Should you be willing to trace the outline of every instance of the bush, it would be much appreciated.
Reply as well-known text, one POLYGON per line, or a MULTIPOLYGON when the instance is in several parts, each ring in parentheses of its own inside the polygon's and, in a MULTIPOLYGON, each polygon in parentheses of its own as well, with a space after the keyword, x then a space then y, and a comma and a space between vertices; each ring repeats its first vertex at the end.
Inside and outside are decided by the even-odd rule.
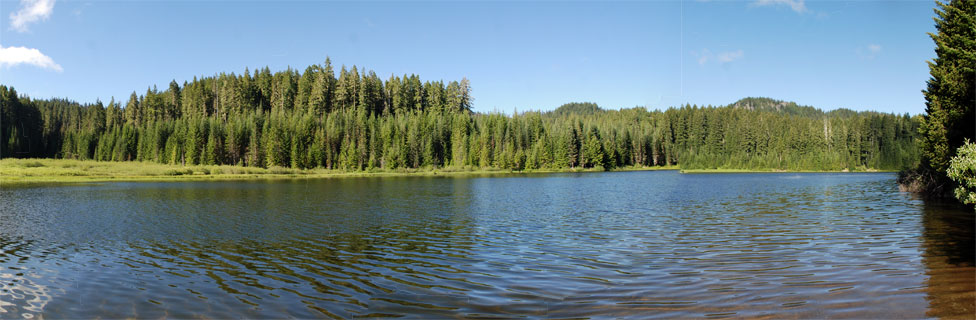
POLYGON ((936 198, 940 198, 948 196, 944 187, 946 178, 929 168, 922 167, 907 169, 899 172, 897 180, 900 190, 909 192, 918 193, 925 197, 936 198))
POLYGON ((971 143, 967 139, 964 145, 957 149, 957 153, 951 160, 947 173, 948 177, 960 185, 954 191, 955 197, 965 204, 971 205, 976 204, 976 144, 971 143))

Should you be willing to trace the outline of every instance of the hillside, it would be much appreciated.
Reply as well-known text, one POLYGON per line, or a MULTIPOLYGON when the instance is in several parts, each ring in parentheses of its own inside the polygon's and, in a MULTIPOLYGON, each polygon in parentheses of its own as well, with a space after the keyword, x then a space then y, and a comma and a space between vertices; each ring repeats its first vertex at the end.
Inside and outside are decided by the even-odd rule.
POLYGON ((580 115, 590 115, 606 111, 599 107, 596 103, 588 102, 570 102, 562 105, 549 113, 554 116, 564 116, 573 114, 580 115))
POLYGON ((787 114, 805 116, 819 116, 824 114, 823 110, 810 106, 801 106, 794 102, 790 102, 763 97, 746 97, 728 105, 729 107, 750 110, 767 111, 782 112, 787 114))
MULTIPOLYGON (((832 117, 842 117, 847 118, 857 116, 860 112, 845 108, 840 108, 825 112, 821 109, 812 106, 800 105, 794 102, 780 100, 764 97, 747 97, 727 105, 727 107, 748 110, 774 112, 778 112, 793 115, 812 117, 820 117, 826 115, 832 117)), ((870 113, 878 113, 873 111, 864 111, 870 113)))

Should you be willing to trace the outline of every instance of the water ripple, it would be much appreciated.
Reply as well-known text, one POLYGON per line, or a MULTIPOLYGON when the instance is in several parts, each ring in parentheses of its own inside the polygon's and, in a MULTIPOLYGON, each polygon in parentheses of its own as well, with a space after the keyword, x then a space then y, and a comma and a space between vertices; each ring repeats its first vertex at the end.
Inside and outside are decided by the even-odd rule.
POLYGON ((891 174, 769 174, 683 175, 672 172, 632 172, 626 173, 530 175, 498 178, 404 178, 313 180, 261 182, 128 183, 0 190, 0 318, 202 318, 502 317, 612 318, 891 318, 964 317, 974 313, 973 215, 954 206, 925 202, 898 191, 891 174))

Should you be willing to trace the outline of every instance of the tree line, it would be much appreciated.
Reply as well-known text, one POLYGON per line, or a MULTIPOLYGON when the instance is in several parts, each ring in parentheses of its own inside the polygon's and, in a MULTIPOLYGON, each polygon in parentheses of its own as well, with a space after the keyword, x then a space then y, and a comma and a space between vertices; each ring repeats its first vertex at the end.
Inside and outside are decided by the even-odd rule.
POLYGON ((0 84, 2 107, 0 157, 70 158, 109 161, 143 161, 187 165, 235 165, 265 167, 320 168, 354 171, 380 169, 461 167, 465 168, 548 169, 679 165, 683 168, 733 168, 802 170, 883 169, 896 170, 917 164, 918 117, 841 109, 829 112, 765 98, 748 98, 727 106, 682 106, 661 111, 642 108, 605 110, 592 103, 571 103, 549 112, 534 111, 511 114, 471 112, 472 100, 469 81, 421 81, 417 75, 393 76, 382 82, 373 71, 342 67, 337 78, 328 59, 323 65, 309 66, 303 73, 292 69, 271 73, 267 68, 257 71, 197 78, 180 85, 173 81, 166 90, 148 89, 144 95, 132 94, 124 106, 117 102, 84 104, 62 99, 33 99, 18 95, 14 89, 0 84))

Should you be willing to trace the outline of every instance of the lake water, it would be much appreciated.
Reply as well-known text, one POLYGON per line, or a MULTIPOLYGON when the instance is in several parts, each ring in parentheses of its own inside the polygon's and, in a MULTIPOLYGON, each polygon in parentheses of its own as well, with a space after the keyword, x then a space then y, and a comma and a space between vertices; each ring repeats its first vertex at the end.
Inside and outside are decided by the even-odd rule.
POLYGON ((462 177, 355 178, 288 181, 116 183, 0 189, 0 318, 172 318, 471 317, 662 317, 889 318, 972 317, 976 309, 973 212, 957 207, 926 202, 898 190, 894 174, 790 174, 683 174, 661 171, 462 177))

